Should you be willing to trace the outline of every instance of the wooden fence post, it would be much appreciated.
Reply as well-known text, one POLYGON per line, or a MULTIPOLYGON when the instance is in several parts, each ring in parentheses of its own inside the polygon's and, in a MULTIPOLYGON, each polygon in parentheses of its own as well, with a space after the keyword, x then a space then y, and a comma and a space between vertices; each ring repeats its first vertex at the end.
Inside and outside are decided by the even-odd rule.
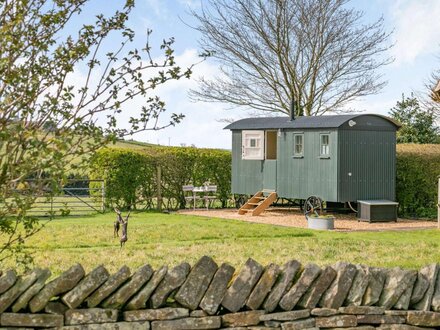
POLYGON ((50 214, 51 219, 54 215, 53 210, 53 193, 51 193, 51 197, 49 198, 51 198, 50 213, 50 214))
POLYGON ((104 214, 105 210, 105 182, 103 179, 101 182, 101 189, 102 205, 102 211, 104 214))
POLYGON ((157 209, 158 211, 162 211, 162 203, 161 184, 161 167, 159 164, 157 167, 156 179, 157 193, 157 209))

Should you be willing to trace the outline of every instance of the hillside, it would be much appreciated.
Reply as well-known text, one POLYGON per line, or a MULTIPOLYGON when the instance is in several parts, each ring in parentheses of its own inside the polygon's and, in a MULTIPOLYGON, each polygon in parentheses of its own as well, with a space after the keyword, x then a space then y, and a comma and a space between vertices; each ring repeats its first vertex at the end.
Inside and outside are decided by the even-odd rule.
MULTIPOLYGON (((137 150, 143 150, 147 148, 153 148, 157 147, 166 148, 192 148, 191 146, 187 146, 183 147, 179 146, 172 146, 160 145, 143 142, 132 140, 127 141, 125 140, 120 140, 113 144, 109 145, 109 147, 114 148, 119 148, 137 150)), ((231 151, 230 149, 212 148, 202 148, 196 147, 197 149, 210 150, 216 150, 231 151)))
POLYGON ((132 140, 127 141, 123 140, 119 140, 114 144, 110 145, 110 147, 126 148, 128 149, 141 150, 147 148, 155 147, 158 145, 143 142, 132 140))
POLYGON ((429 156, 440 155, 440 144, 397 144, 397 154, 416 154, 429 156))

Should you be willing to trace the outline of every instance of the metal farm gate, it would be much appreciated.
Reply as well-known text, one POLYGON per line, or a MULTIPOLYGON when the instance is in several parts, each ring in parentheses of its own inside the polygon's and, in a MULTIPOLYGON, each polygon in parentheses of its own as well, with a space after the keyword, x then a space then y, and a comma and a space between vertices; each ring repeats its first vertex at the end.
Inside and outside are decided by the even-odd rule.
POLYGON ((61 187, 55 192, 47 189, 40 195, 35 197, 35 201, 28 213, 33 215, 45 217, 48 216, 78 216, 96 213, 101 213, 105 211, 105 189, 103 180, 91 180, 73 179, 68 181, 65 185, 61 187))

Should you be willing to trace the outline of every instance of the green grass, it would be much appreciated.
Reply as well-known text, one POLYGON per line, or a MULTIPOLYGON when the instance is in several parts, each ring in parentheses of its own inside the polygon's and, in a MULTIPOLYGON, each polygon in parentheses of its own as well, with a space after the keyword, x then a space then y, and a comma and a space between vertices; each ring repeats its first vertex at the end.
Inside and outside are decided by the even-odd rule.
POLYGON ((124 148, 138 150, 143 150, 147 148, 155 147, 159 146, 157 145, 148 143, 132 140, 118 140, 114 145, 112 144, 109 146, 112 147, 124 148))
MULTIPOLYGON (((28 240, 27 247, 33 254, 36 265, 50 268, 54 274, 58 274, 76 262, 81 262, 87 271, 100 264, 104 264, 111 272, 126 264, 134 269, 148 262, 154 267, 166 264, 172 266, 186 260, 192 264, 203 255, 211 255, 218 263, 227 262, 238 267, 244 263, 249 256, 265 265, 271 262, 281 264, 291 259, 297 259, 303 263, 314 262, 320 265, 331 264, 339 260, 376 266, 414 268, 440 260, 440 231, 434 230, 391 232, 367 232, 345 233, 315 231, 236 221, 186 215, 149 213, 134 213, 130 219, 128 231, 129 239, 124 248, 120 249, 118 239, 113 237, 113 228, 114 214, 108 214, 77 218, 62 218, 51 221, 44 230, 28 240)), ((0 268, 15 267, 10 260, 0 268)))

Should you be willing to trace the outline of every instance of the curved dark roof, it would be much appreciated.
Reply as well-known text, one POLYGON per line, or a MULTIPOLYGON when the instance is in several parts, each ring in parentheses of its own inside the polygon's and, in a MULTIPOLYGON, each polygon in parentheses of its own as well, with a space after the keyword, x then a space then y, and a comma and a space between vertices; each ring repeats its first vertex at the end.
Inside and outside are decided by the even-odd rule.
POLYGON ((289 117, 285 116, 281 117, 268 117, 248 118, 239 120, 228 125, 224 129, 234 130, 257 129, 295 129, 318 128, 337 128, 349 121, 359 117, 372 116, 384 119, 393 124, 398 129, 401 125, 394 120, 388 117, 376 114, 347 114, 345 115, 312 116, 297 117, 292 122, 289 117))

